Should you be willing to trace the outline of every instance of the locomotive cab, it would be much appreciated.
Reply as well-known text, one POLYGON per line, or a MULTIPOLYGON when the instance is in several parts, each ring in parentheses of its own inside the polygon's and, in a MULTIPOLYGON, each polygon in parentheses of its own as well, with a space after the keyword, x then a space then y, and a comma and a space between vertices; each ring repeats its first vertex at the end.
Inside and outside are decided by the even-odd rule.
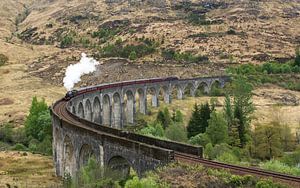
POLYGON ((69 100, 74 97, 75 97, 78 92, 77 90, 70 90, 72 91, 68 91, 65 96, 64 98, 65 100, 69 100))

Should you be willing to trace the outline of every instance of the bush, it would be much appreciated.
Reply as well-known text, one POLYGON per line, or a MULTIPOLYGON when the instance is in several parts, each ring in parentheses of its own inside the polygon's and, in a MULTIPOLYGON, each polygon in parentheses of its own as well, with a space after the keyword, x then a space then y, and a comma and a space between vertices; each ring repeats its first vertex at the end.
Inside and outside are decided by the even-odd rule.
POLYGON ((8 58, 8 57, 3 54, 0 54, 0 66, 1 66, 7 63, 9 59, 8 58))
POLYGON ((60 43, 60 47, 62 48, 66 48, 71 46, 73 44, 74 40, 73 36, 69 34, 65 36, 62 38, 62 39, 60 43))
POLYGON ((195 55, 189 52, 182 52, 182 53, 174 51, 175 50, 169 49, 165 49, 163 50, 162 51, 162 57, 166 60, 171 60, 178 61, 176 62, 182 61, 190 63, 208 62, 209 60, 207 56, 195 55))
POLYGON ((187 137, 187 132, 183 124, 181 123, 172 123, 166 128, 165 132, 165 136, 169 139, 175 141, 182 142, 186 142, 188 140, 187 137))
POLYGON ((164 137, 164 130, 161 124, 159 123, 154 123, 150 124, 146 127, 142 128, 139 132, 141 134, 149 136, 158 137, 162 137, 160 138, 164 137))
POLYGON ((155 52, 157 47, 157 43, 153 40, 149 39, 145 38, 147 39, 142 39, 138 42, 141 44, 134 45, 130 44, 131 45, 124 45, 122 41, 120 40, 118 40, 114 43, 116 44, 109 44, 104 47, 100 50, 100 56, 103 57, 115 57, 130 58, 130 54, 133 58, 135 55, 137 59, 138 58, 151 54, 155 52), (135 53, 136 55, 133 54, 135 53))
POLYGON ((137 55, 135 51, 132 51, 129 56, 129 59, 132 60, 136 60, 137 59, 137 55))
POLYGON ((158 183, 156 183, 156 182, 153 178, 149 177, 140 179, 137 177, 133 177, 133 179, 127 181, 125 185, 125 188, 158 188, 160 187, 158 183))
POLYGON ((189 22, 195 25, 210 25, 211 23, 210 21, 206 20, 206 19, 205 15, 203 15, 195 13, 191 12, 193 13, 188 14, 188 17, 187 18, 189 22))
POLYGON ((189 139, 189 143, 193 144, 194 145, 199 145, 204 146, 208 144, 209 142, 210 144, 210 140, 207 134, 203 133, 201 133, 197 135, 192 137, 189 139))
POLYGON ((14 150, 21 151, 26 151, 29 149, 27 147, 20 143, 17 143, 17 145, 16 143, 12 149, 14 150))
POLYGON ((298 166, 299 168, 300 164, 300 148, 297 149, 297 150, 292 153, 288 154, 285 154, 282 159, 282 162, 290 166, 298 166))
POLYGON ((0 141, 8 143, 12 143, 13 142, 12 137, 13 133, 13 129, 12 125, 7 123, 7 124, 2 125, 0 128, 0 141))
POLYGON ((22 128, 18 128, 14 130, 13 129, 12 139, 13 143, 20 143, 24 145, 27 145, 28 143, 28 138, 26 136, 25 130, 22 126, 22 128))
POLYGON ((289 174, 297 176, 300 176, 300 169, 296 167, 291 167, 277 160, 271 160, 260 164, 260 167, 264 169, 278 172, 282 173, 289 174))
POLYGON ((271 180, 260 180, 257 182, 255 187, 258 188, 285 188, 288 186, 284 186, 278 183, 276 183, 271 180))
POLYGON ((206 145, 205 148, 204 152, 207 157, 212 160, 212 159, 216 159, 217 158, 225 153, 232 153, 231 148, 228 144, 223 143, 218 145, 213 146, 210 142, 209 144, 206 145))
POLYGON ((229 152, 225 152, 223 153, 219 156, 216 158, 216 160, 221 162, 233 164, 239 164, 239 160, 233 153, 229 152))

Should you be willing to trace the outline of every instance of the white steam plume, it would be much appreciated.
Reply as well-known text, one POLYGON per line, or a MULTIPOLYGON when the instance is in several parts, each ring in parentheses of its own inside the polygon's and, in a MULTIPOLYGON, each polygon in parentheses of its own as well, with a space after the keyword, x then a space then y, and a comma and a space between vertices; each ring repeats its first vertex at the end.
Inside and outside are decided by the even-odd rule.
POLYGON ((69 92, 74 86, 74 85, 80 81, 81 81, 81 77, 82 75, 91 73, 95 71, 96 69, 96 65, 98 65, 100 63, 92 58, 86 57, 88 56, 84 53, 82 53, 81 56, 82 56, 80 62, 76 64, 72 64, 67 67, 63 81, 64 82, 64 86, 69 92))

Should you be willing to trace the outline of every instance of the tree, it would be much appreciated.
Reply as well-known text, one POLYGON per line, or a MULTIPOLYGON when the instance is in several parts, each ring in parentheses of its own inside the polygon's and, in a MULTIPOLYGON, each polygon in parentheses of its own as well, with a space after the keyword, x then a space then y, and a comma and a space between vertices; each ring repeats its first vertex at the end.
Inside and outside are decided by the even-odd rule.
POLYGON ((25 124, 25 130, 27 137, 31 137, 30 136, 41 141, 41 139, 38 135, 46 129, 46 127, 51 127, 50 114, 49 115, 47 104, 46 104, 44 99, 41 100, 43 101, 38 101, 36 97, 33 97, 32 103, 30 108, 30 112, 26 119, 25 124))
POLYGON ((224 116, 227 122, 228 128, 230 128, 232 126, 233 118, 234 120, 232 107, 231 102, 231 100, 229 95, 226 95, 225 98, 224 110, 223 108, 224 112, 224 116))
POLYGON ((165 136, 169 139, 175 141, 182 142, 186 142, 187 140, 187 133, 185 128, 183 124, 178 122, 176 123, 172 123, 166 128, 165 132, 165 136))
POLYGON ((209 143, 211 142, 210 139, 206 133, 201 133, 197 135, 192 137, 189 139, 189 143, 193 144, 194 145, 199 145, 204 146, 209 143))
POLYGON ((218 113, 214 111, 213 113, 212 111, 211 117, 209 121, 209 125, 207 128, 206 133, 210 139, 213 145, 214 145, 222 143, 226 143, 228 140, 228 130, 226 122, 222 114, 218 113))
POLYGON ((271 125, 257 125, 254 131, 254 136, 253 134, 256 146, 255 144, 253 147, 255 151, 254 150, 254 155, 262 159, 267 159, 269 160, 282 154, 280 138, 280 131, 278 127, 271 124, 271 125))
POLYGON ((172 116, 172 121, 175 122, 181 122, 182 124, 183 120, 183 115, 180 110, 176 110, 176 112, 174 109, 172 116))
POLYGON ((170 125, 172 121, 171 118, 169 111, 167 107, 165 107, 163 111, 160 110, 157 115, 156 121, 160 123, 161 123, 161 124, 165 130, 169 125, 170 125))
POLYGON ((131 51, 131 53, 129 55, 129 59, 132 60, 136 60, 137 58, 137 53, 135 51, 131 51))
POLYGON ((233 104, 234 104, 233 109, 233 116, 237 121, 237 126, 241 145, 243 148, 246 144, 248 137, 250 123, 252 118, 251 115, 254 111, 254 107, 252 101, 252 85, 248 83, 246 79, 242 77, 237 77, 234 81, 232 87, 232 92, 231 90, 234 99, 233 104))
POLYGON ((204 103, 206 104, 201 104, 200 107, 196 104, 195 103, 194 109, 192 113, 192 116, 190 120, 187 128, 188 134, 188 138, 189 138, 196 135, 200 133, 205 133, 206 129, 208 126, 208 121, 210 118, 210 116, 211 112, 212 112, 208 103, 204 103))

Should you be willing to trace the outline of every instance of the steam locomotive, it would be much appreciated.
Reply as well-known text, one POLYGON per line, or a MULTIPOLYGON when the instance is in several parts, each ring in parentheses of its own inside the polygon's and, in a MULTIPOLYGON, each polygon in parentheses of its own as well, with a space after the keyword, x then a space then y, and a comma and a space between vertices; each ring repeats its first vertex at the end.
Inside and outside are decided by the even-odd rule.
POLYGON ((69 100, 78 95, 96 91, 100 91, 104 89, 106 89, 120 87, 131 85, 146 84, 151 83, 155 83, 162 82, 179 80, 179 78, 175 76, 171 77, 161 78, 148 79, 144 79, 133 81, 120 82, 111 84, 109 84, 94 86, 90 87, 82 88, 78 90, 72 90, 67 92, 64 98, 64 100, 68 101, 69 100))

